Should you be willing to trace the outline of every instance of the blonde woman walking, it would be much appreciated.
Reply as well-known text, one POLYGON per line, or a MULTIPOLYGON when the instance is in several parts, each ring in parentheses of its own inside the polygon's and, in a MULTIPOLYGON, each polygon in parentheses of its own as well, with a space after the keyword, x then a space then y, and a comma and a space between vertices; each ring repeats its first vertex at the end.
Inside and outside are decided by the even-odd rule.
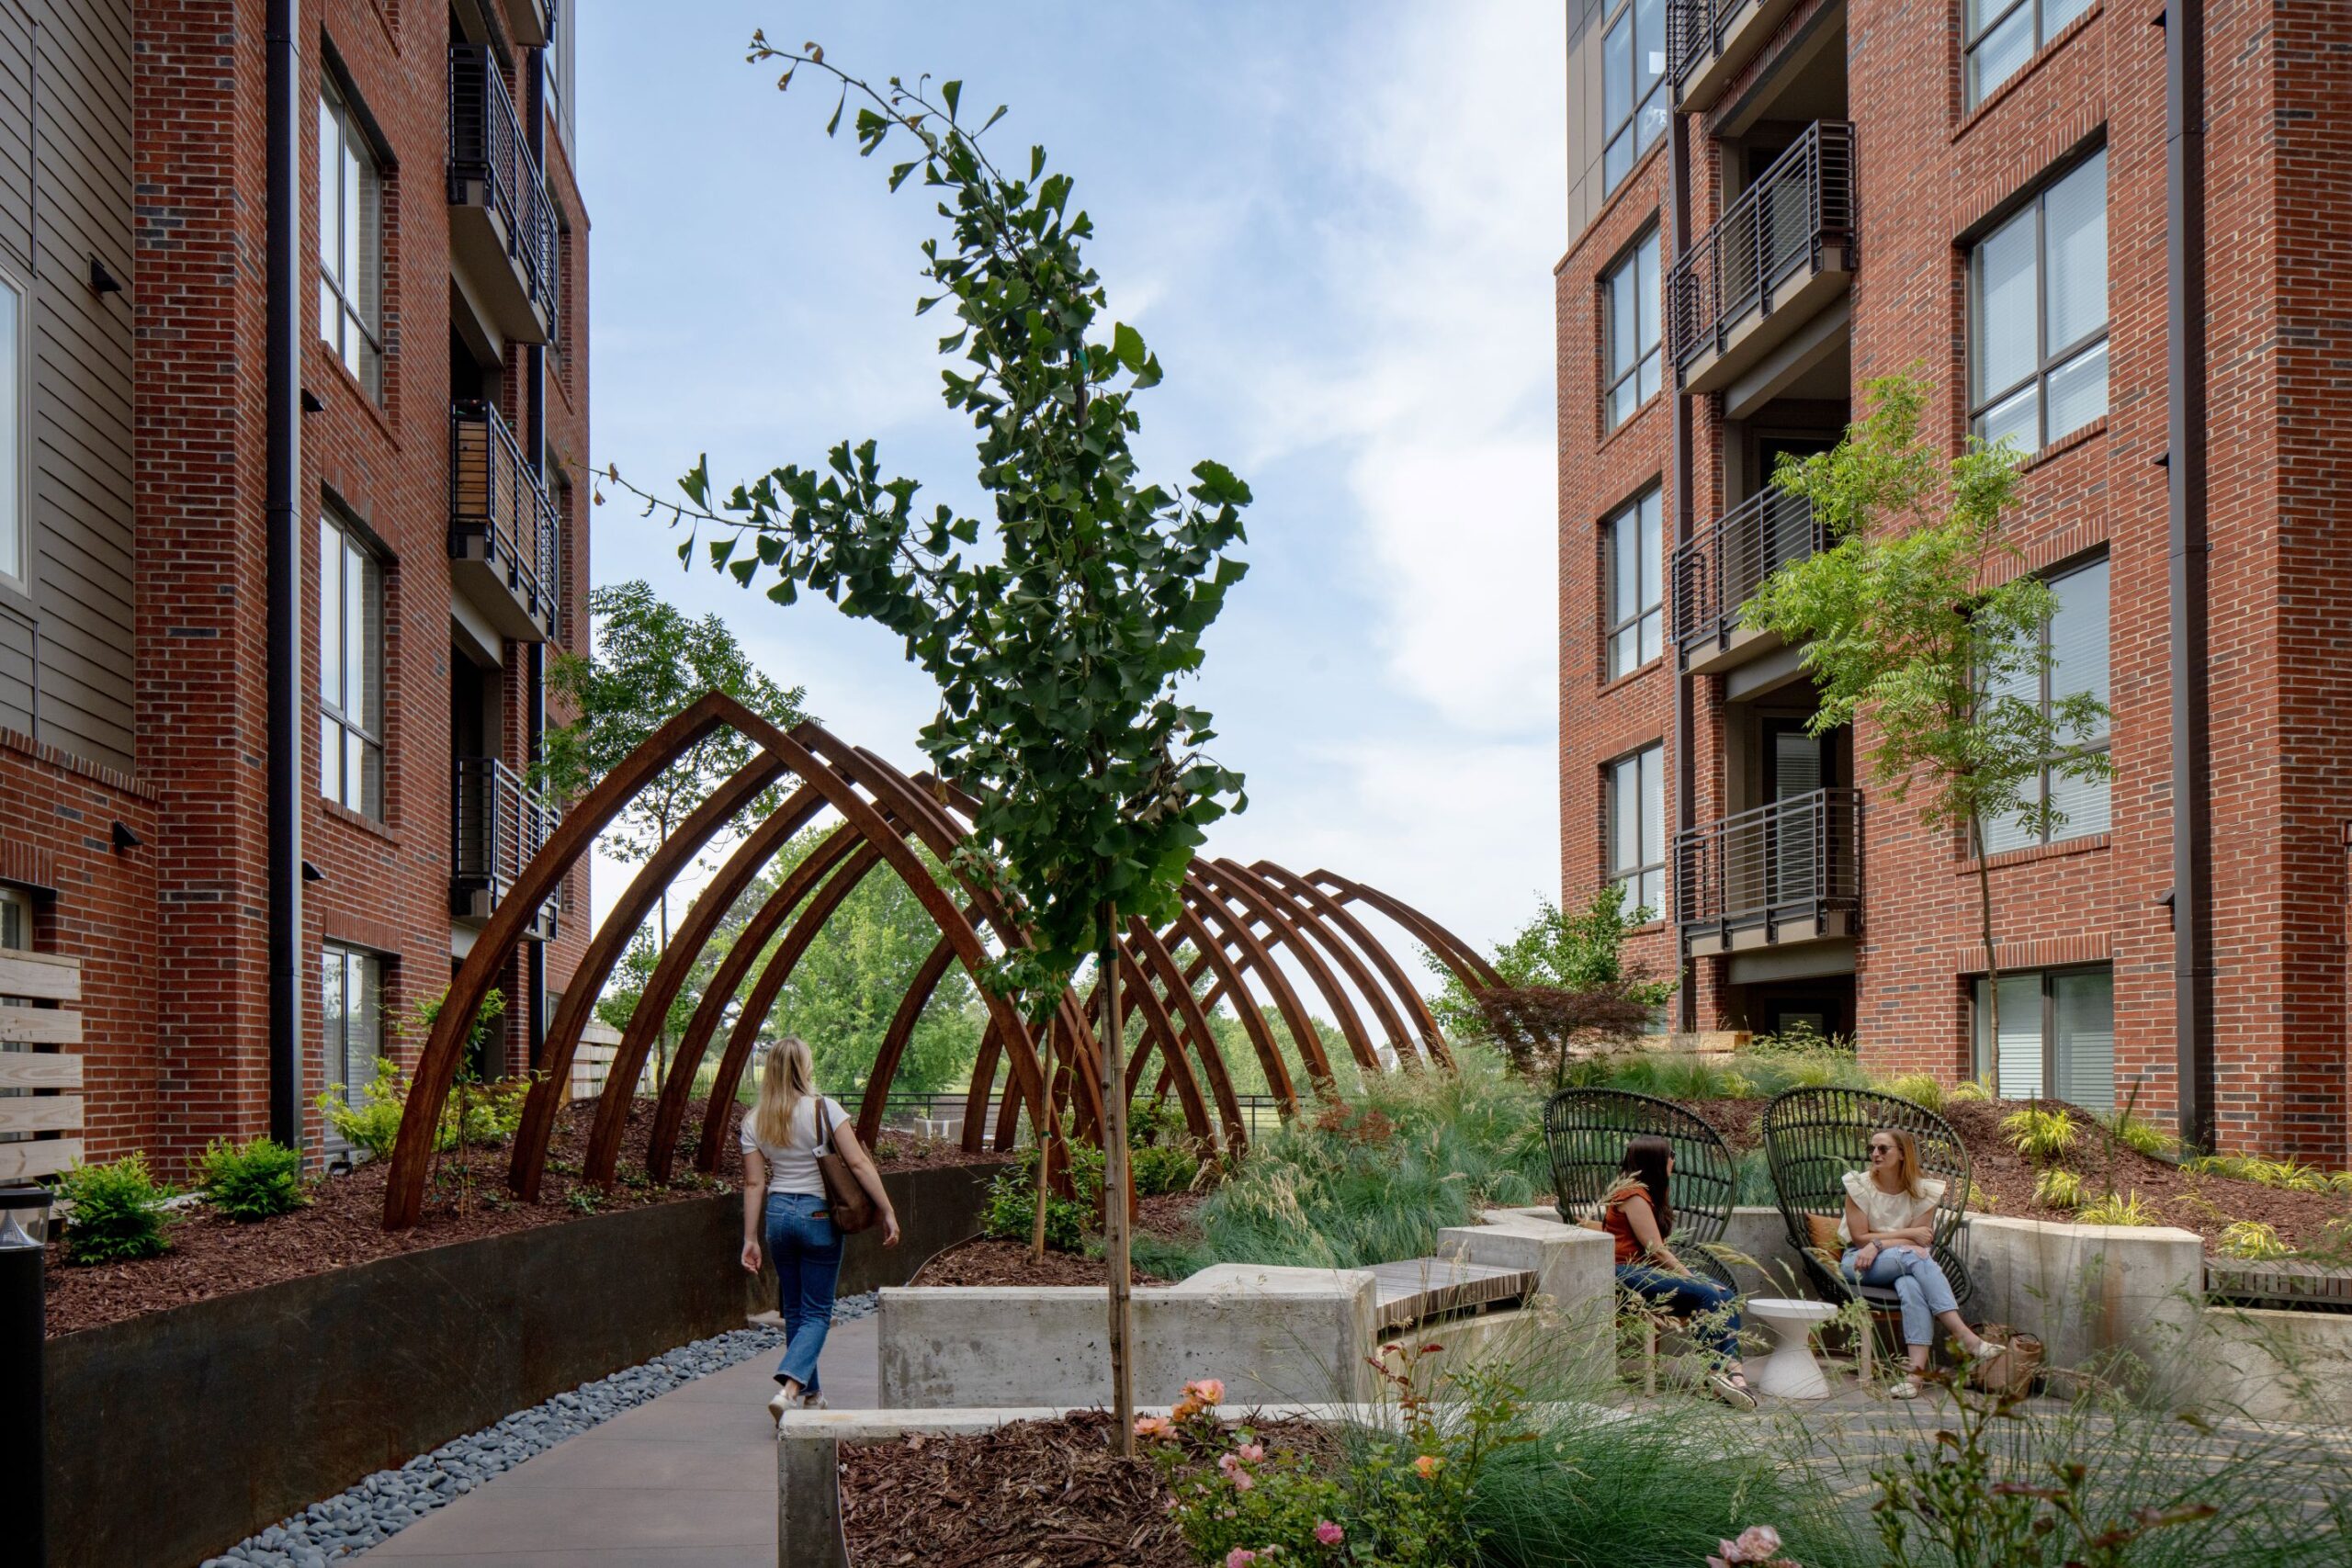
POLYGON ((1894 1398, 1916 1398, 1921 1391, 1917 1375, 1927 1368, 1934 1325, 1940 1322, 1970 1359, 1997 1356, 2005 1347, 1979 1337, 1959 1314, 1956 1296, 1943 1270, 1931 1255, 1935 1206, 1947 1190, 1944 1181, 1921 1174, 1916 1138, 1907 1129, 1880 1128, 1871 1133, 1867 1151, 1868 1170, 1845 1173, 1846 1198, 1838 1234, 1847 1248, 1840 1262, 1844 1275, 1855 1283, 1894 1288, 1898 1297, 1909 1363, 1908 1372, 1889 1390, 1894 1398))
MULTIPOLYGON (((739 1139, 744 1168, 744 1232, 741 1260, 747 1271, 762 1272, 762 1241, 777 1275, 779 1310, 787 1338, 775 1376, 781 1388, 768 1406, 778 1418, 795 1405, 823 1406, 818 1363, 830 1326, 844 1240, 832 1223, 816 1156, 824 1152, 838 1152, 870 1193, 883 1192, 878 1175, 840 1103, 814 1090, 811 1052, 803 1039, 790 1035, 768 1051, 755 1103, 741 1119, 739 1139)), ((876 1207, 884 1247, 899 1244, 899 1226, 885 1194, 876 1207)))

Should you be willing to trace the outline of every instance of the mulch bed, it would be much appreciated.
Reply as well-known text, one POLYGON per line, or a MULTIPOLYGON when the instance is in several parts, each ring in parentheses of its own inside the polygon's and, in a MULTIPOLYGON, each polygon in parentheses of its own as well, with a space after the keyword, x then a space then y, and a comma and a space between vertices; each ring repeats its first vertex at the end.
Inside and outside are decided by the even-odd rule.
MULTIPOLYGON (((1103 1259, 1048 1250, 1041 1260, 1033 1257, 1026 1243, 977 1236, 942 1250, 923 1265, 909 1284, 922 1286, 1106 1286, 1107 1271, 1103 1259)), ((1170 1282, 1138 1269, 1134 1271, 1134 1282, 1139 1286, 1162 1285, 1170 1282)))
MULTIPOLYGON (((2352 1200, 2340 1194, 2295 1192, 2217 1175, 2201 1175, 2117 1145, 2111 1180, 2118 1194, 2135 1193, 2158 1210, 2166 1224, 2198 1233, 2211 1245, 2233 1221, 2252 1220, 2272 1224, 2290 1245, 2320 1243, 2328 1222, 2352 1220, 2352 1200)), ((1979 1211, 2012 1217, 2071 1224, 2074 1212, 2036 1204, 2033 1194, 2039 1165, 2015 1152, 2000 1131, 1999 1122, 2023 1102, 1949 1101, 1939 1112, 1960 1134, 1973 1159, 1975 1184, 1994 1201, 1979 1211)), ((1759 1117, 1769 1101, 1713 1100, 1686 1102, 1717 1128, 1736 1155, 1760 1146, 1759 1117)), ((2093 1115, 2068 1106, 2083 1134, 2075 1151, 2062 1163, 2084 1176, 2096 1194, 2109 1183, 2106 1146, 2093 1115)), ((2045 1109, 2062 1103, 2044 1100, 2045 1109)))
MULTIPOLYGON (((55 1337, 272 1283, 314 1275, 415 1250, 582 1219, 594 1213, 679 1201, 739 1190, 741 1168, 730 1136, 717 1179, 701 1179, 691 1170, 691 1142, 681 1152, 679 1175, 670 1188, 652 1188, 640 1174, 652 1116, 650 1100, 632 1111, 619 1168, 621 1179, 607 1190, 594 1189, 576 1177, 595 1109, 592 1101, 568 1107, 556 1125, 539 1201, 523 1204, 506 1190, 507 1147, 477 1148, 462 1165, 470 1177, 471 1202, 459 1212, 457 1152, 447 1153, 418 1225, 390 1234, 380 1228, 389 1161, 369 1161, 348 1174, 313 1179, 309 1207, 270 1220, 239 1225, 197 1205, 168 1227, 171 1249, 160 1257, 131 1263, 67 1266, 53 1242, 47 1259, 47 1333, 55 1337), (586 1191, 594 1207, 573 1207, 574 1190, 586 1191)), ((938 1141, 896 1138, 889 1157, 876 1157, 881 1168, 986 1160, 938 1141)), ((699 1126, 703 1102, 693 1102, 686 1128, 699 1126)))
MULTIPOLYGON (((1196 1563, 1166 1510, 1169 1495, 1148 1459, 1119 1459, 1110 1450, 1110 1416, 1096 1410, 1049 1422, 1021 1423, 977 1436, 905 1438, 884 1443, 842 1446, 840 1483, 843 1528, 855 1568, 1193 1568, 1196 1563)), ((1321 1453, 1331 1447, 1328 1433, 1306 1424, 1283 1422, 1254 1428, 1269 1446, 1321 1453)))

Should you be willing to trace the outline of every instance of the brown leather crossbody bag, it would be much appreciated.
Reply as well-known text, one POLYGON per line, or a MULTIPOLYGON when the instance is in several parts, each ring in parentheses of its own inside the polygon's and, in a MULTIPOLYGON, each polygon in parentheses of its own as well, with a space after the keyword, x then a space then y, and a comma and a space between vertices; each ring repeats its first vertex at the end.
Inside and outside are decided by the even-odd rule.
POLYGON ((818 1145, 814 1156, 834 1228, 842 1235, 857 1234, 873 1226, 880 1207, 880 1193, 869 1193, 860 1173, 833 1149, 830 1111, 826 1100, 820 1094, 816 1110, 819 1128, 818 1145))

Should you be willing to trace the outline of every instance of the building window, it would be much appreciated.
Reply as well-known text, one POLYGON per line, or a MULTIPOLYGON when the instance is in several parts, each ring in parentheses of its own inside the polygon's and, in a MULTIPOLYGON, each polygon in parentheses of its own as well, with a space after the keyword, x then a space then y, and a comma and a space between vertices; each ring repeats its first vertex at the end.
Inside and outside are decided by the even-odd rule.
POLYGON ((322 945, 322 1032, 325 1081, 346 1104, 361 1104, 374 1080, 382 1043, 383 961, 372 953, 330 942, 322 945))
POLYGON ((1660 236, 1655 227, 1620 265, 1603 277, 1607 378, 1603 399, 1605 428, 1614 429, 1659 391, 1661 383, 1660 323, 1660 236))
POLYGON ((28 436, 27 389, 29 361, 25 349, 26 292, 13 276, 0 270, 0 575, 22 583, 30 580, 27 557, 26 502, 28 436))
MULTIPOLYGON (((2109 565, 2104 558, 2051 580, 2056 607, 2040 634, 2049 657, 2035 683, 2014 694, 2037 703, 2043 716, 2048 719, 2067 697, 2086 693, 2105 706, 2109 697, 2109 565)), ((2075 757, 2107 752, 2111 739, 2104 721, 2095 734, 2048 761, 2025 793, 2029 802, 2037 804, 2047 795, 2054 810, 2045 836, 2036 824, 2014 816, 1986 823, 1983 837, 1988 853, 2108 832, 2110 825, 2110 779, 2073 776, 2059 770, 2062 763, 2075 757)))
POLYGON ((1975 1074, 1995 1078, 1999 1099, 2056 1098, 2090 1111, 2109 1111, 2115 1105, 2113 987, 2111 968, 2104 967, 2001 975, 1999 978, 1999 1032, 1997 1046, 1991 1037, 1992 1022, 1985 978, 1979 976, 1973 985, 1975 1074))
POLYGON ((2090 6, 2092 0, 1966 0, 1966 59, 1967 105, 1971 109, 2015 73, 2043 45, 2090 6))
POLYGON ((1665 917, 1665 846, 1662 745, 1655 744, 1608 766, 1606 798, 1609 879, 1624 888, 1627 919, 1647 920, 1665 917))
POLYGON ((1656 488, 1617 512, 1608 520, 1609 603, 1608 672, 1611 680, 1624 675, 1658 658, 1662 650, 1662 491, 1656 488))
POLYGON ((19 889, 0 886, 0 951, 30 951, 32 947, 33 910, 29 895, 19 889))
POLYGON ((383 792, 382 682, 383 595, 381 569, 373 554, 339 521, 327 515, 320 523, 319 674, 322 794, 352 810, 380 818, 383 792))
POLYGON ((1632 169, 1642 152, 1653 145, 1667 128, 1670 106, 1663 85, 1666 73, 1665 0, 1620 0, 1602 45, 1604 142, 1602 164, 1604 194, 1614 189, 1632 169))
POLYGON ((320 330, 322 338, 373 398, 382 397, 383 183, 377 153, 345 97, 330 76, 322 88, 319 111, 318 182, 320 263, 320 330))
POLYGON ((1971 255, 1971 409, 1973 430, 1989 445, 2008 437, 2030 454, 2105 414, 2109 409, 2106 164, 2103 149, 2039 192, 2025 208, 1976 244, 1971 255))

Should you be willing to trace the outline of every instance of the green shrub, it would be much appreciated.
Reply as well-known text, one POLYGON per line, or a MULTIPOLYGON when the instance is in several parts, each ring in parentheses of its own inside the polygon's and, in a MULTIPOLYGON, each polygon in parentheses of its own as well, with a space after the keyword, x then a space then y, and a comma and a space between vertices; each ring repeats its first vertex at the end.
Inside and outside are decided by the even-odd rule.
POLYGON ((1150 1145, 1130 1150, 1130 1163, 1135 1189, 1138 1197, 1153 1197, 1188 1189, 1201 1168, 1201 1162, 1183 1148, 1167 1145, 1150 1145))
POLYGON ((1988 1078, 1961 1080, 1945 1092, 1946 1103, 1984 1102, 1996 1098, 1992 1086, 1988 1078))
POLYGON ((2352 1191, 2352 1173, 2329 1173, 2316 1166, 2287 1160, 2272 1160, 2252 1156, 2205 1156, 2184 1161, 2182 1168, 2199 1174, 2211 1174, 2290 1190, 2309 1192, 2352 1191))
POLYGON ((2151 1122, 2136 1115, 2126 1106, 2098 1119, 2116 1142, 2143 1156, 2161 1158, 2172 1156, 2178 1149, 2177 1142, 2151 1122))
POLYGON ((1908 1073, 1895 1076, 1885 1080, 1882 1087, 1886 1093, 1919 1105, 1932 1111, 1940 1111, 1945 1101, 1945 1089, 1939 1081, 1931 1075, 1924 1073, 1908 1073))
POLYGON ((2292 1255, 2293 1249, 2272 1225, 2258 1221, 2236 1221, 2226 1226, 2219 1238, 2218 1250, 2229 1258, 2256 1261, 2283 1258, 2292 1255))
POLYGON ((2079 1131, 2067 1110, 2028 1105, 2003 1118, 1999 1128, 2018 1153, 2038 1159, 2053 1159, 2072 1150, 2079 1140, 2079 1131))
POLYGON ((2036 1177, 2034 1190, 2035 1201, 2048 1208, 2078 1209, 2085 1201, 2086 1190, 2084 1179, 2078 1173, 2061 1168, 2052 1167, 2042 1169, 2036 1177))
MULTIPOLYGON (((1103 1160, 1100 1150, 1083 1143, 1071 1143, 1071 1185, 1075 1197, 1047 1197, 1046 1237, 1048 1249, 1072 1253, 1081 1252, 1087 1234, 1095 1227, 1102 1201, 1103 1160)), ((1022 1150, 1017 1159, 991 1181, 982 1218, 982 1234, 993 1238, 1029 1242, 1033 1236, 1035 1207, 1037 1152, 1034 1146, 1022 1150)))
POLYGON ((346 1100, 346 1085, 333 1084, 313 1101, 322 1118, 339 1138, 376 1158, 390 1153, 396 1142, 405 1106, 406 1084, 400 1066, 390 1055, 378 1058, 372 1082, 360 1088, 356 1098, 346 1100))
POLYGON ((1778 1032, 1754 1034, 1744 1050, 1745 1054, 1762 1055, 1777 1055, 1804 1056, 1837 1055, 1851 1058, 1857 1055, 1857 1043, 1849 1036, 1822 1031, 1806 1021, 1793 1021, 1778 1032))
POLYGON ((2084 1203, 2076 1210, 2075 1218, 2078 1224, 2098 1225, 2147 1226, 2162 1224, 2161 1216, 2156 1208, 2133 1191, 2120 1194, 2110 1193, 2084 1203))
POLYGON ((60 1193, 74 1206, 64 1228, 62 1245, 65 1261, 77 1264, 95 1264, 153 1258, 168 1248, 164 1201, 171 1196, 170 1189, 155 1183, 141 1151, 115 1161, 76 1166, 61 1179, 60 1193))
POLYGON ((1130 1102, 1126 1141, 1132 1149, 1179 1143, 1188 1132, 1181 1106, 1171 1099, 1155 1096, 1136 1098, 1130 1102))
POLYGON ((219 1138, 209 1145, 198 1162, 199 1184, 209 1203, 225 1217, 242 1223, 278 1216, 308 1204, 310 1200, 302 1189, 300 1152, 259 1135, 242 1145, 219 1138))

